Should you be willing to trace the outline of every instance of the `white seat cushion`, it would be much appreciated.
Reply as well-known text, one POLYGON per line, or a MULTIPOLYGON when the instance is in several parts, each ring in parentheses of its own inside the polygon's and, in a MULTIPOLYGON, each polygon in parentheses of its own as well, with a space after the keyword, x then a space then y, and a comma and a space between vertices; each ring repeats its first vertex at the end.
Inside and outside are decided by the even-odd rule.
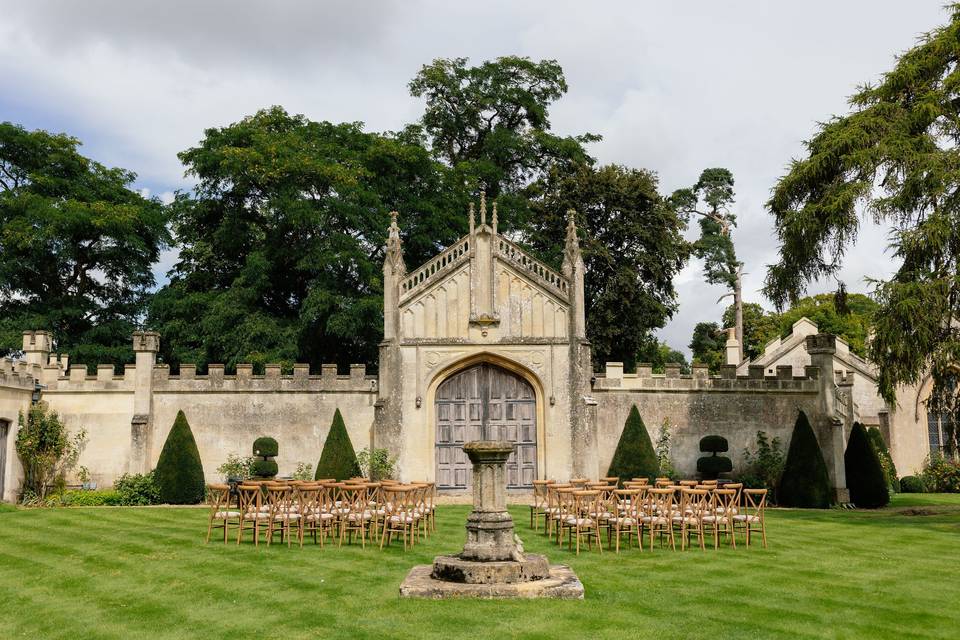
POLYGON ((242 514, 238 511, 219 511, 214 514, 214 518, 218 519, 222 519, 239 517, 242 514))

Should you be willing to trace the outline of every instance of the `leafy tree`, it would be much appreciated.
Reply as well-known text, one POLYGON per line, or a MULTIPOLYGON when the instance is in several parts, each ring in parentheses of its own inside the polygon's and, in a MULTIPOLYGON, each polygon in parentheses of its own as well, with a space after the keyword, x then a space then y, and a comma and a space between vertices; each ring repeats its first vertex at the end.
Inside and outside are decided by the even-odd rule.
POLYGON ((50 410, 44 401, 30 407, 25 417, 22 411, 18 419, 18 428, 15 447, 23 469, 23 476, 20 494, 21 501, 35 497, 44 500, 50 488, 62 489, 65 484, 65 476, 77 463, 86 441, 86 431, 81 429, 71 437, 58 414, 50 410))
POLYGON ((897 476, 897 471, 886 443, 879 429, 875 427, 872 427, 867 430, 867 434, 880 460, 889 489, 893 492, 898 492, 900 489, 900 482, 897 476))
POLYGON ((150 323, 164 335, 163 356, 168 363, 195 362, 199 364, 251 362, 258 368, 268 362, 336 362, 375 361, 382 334, 382 271, 383 247, 391 209, 402 211, 407 262, 417 265, 466 232, 466 198, 448 184, 447 172, 410 132, 380 135, 364 132, 358 123, 314 122, 275 106, 223 128, 207 130, 202 143, 180 154, 189 174, 200 179, 193 195, 180 194, 172 206, 174 229, 182 248, 167 285, 157 293, 150 307, 150 323))
POLYGON ((6 121, 0 124, 0 356, 20 350, 22 330, 43 328, 54 332, 59 350, 71 352, 76 362, 120 364, 131 360, 130 334, 141 322, 148 293, 154 284, 152 266, 169 240, 165 210, 156 199, 146 199, 130 188, 136 175, 121 168, 108 168, 79 154, 77 139, 40 130, 30 131, 6 121))
POLYGON ((653 373, 664 373, 666 364, 680 364, 680 371, 685 374, 690 373, 691 369, 689 364, 684 354, 677 350, 672 348, 664 342, 650 339, 651 340, 645 340, 636 356, 636 361, 651 364, 653 373))
POLYGON ((566 93, 568 88, 561 66, 554 60, 533 61, 525 57, 505 56, 470 67, 466 58, 438 59, 423 67, 409 85, 410 93, 425 100, 425 110, 419 124, 428 137, 433 154, 454 170, 461 181, 470 188, 485 190, 490 199, 498 199, 505 224, 522 227, 527 207, 523 189, 546 176, 552 168, 562 167, 565 174, 571 165, 593 162, 582 145, 601 139, 596 135, 558 136, 550 131, 549 106, 566 93))
POLYGON ((316 470, 315 479, 335 478, 338 482, 358 475, 360 470, 354 448, 350 439, 338 407, 335 412, 331 426, 326 438, 316 470))
POLYGON ((726 362, 725 350, 726 334, 716 322, 699 322, 695 327, 689 347, 691 349, 693 362, 708 365, 710 373, 717 373, 720 366, 726 362))
POLYGON ((816 324, 821 332, 830 333, 841 337, 848 342, 852 351, 863 358, 866 354, 867 338, 872 327, 873 317, 878 305, 869 296, 854 293, 847 295, 846 308, 841 311, 837 311, 834 294, 823 294, 802 298, 779 316, 778 320, 781 334, 786 335, 794 323, 802 317, 807 317, 816 324))
POLYGON ((549 263, 560 264, 566 227, 565 212, 574 208, 585 269, 585 303, 587 333, 592 345, 595 366, 607 361, 623 361, 629 370, 635 365, 637 353, 650 341, 651 331, 664 326, 677 307, 673 279, 688 257, 689 245, 681 236, 686 221, 657 193, 657 177, 652 172, 611 165, 597 169, 581 164, 573 173, 552 172, 548 178, 530 189, 534 214, 526 238, 529 245, 549 263))
POLYGON ((744 449, 744 461, 742 471, 738 479, 748 488, 768 488, 768 501, 774 504, 778 504, 777 490, 783 471, 785 460, 780 440, 776 437, 769 439, 765 431, 758 431, 756 435, 755 450, 744 449))
POLYGON ((730 231, 736 224, 736 216, 728 209, 734 201, 734 180, 731 172, 724 168, 709 168, 703 170, 696 184, 691 188, 677 191, 670 197, 681 212, 700 216, 701 237, 693 245, 694 255, 704 260, 704 274, 708 283, 724 285, 731 292, 720 298, 733 297, 735 335, 740 345, 740 357, 742 361, 745 348, 742 291, 742 263, 737 258, 730 231), (701 201, 705 206, 705 210, 699 209, 701 201))
POLYGON ((204 472, 197 445, 185 415, 181 409, 177 415, 173 426, 166 439, 154 472, 154 477, 161 502, 169 504, 196 504, 203 501, 205 492, 204 472))
POLYGON ((879 393, 889 402, 895 401, 897 386, 917 384, 930 371, 935 384, 927 410, 960 418, 960 403, 949 379, 960 352, 960 199, 956 196, 960 185, 960 102, 956 97, 960 51, 960 4, 950 4, 950 22, 922 36, 916 46, 899 56, 893 69, 877 83, 865 85, 850 99, 850 112, 823 123, 806 145, 805 157, 792 162, 788 173, 779 180, 767 205, 774 215, 780 243, 780 261, 768 269, 765 292, 780 307, 800 297, 812 279, 836 277, 847 249, 856 239, 864 209, 876 222, 891 225, 890 245, 901 266, 889 280, 873 280, 878 308, 874 316, 874 336, 867 349, 869 357, 877 365, 879 393))
POLYGON ((654 450, 647 430, 635 404, 631 409, 622 432, 608 471, 606 476, 618 476, 622 481, 631 479, 635 477, 646 477, 652 479, 659 475, 660 471, 657 456, 654 450))
POLYGON ((858 507, 867 508, 876 508, 884 506, 889 503, 890 497, 887 479, 879 457, 863 425, 856 421, 851 431, 844 457, 847 486, 850 492, 851 501, 858 507))
MULTIPOLYGON (((778 314, 769 312, 756 303, 747 303, 742 306, 742 318, 744 334, 744 340, 742 344, 744 356, 752 360, 762 354, 767 343, 776 338, 781 334, 778 314)), ((732 326, 735 321, 735 305, 730 305, 725 310, 722 319, 725 326, 732 326)))
POLYGON ((800 411, 793 431, 777 493, 779 504, 788 507, 815 508, 826 508, 834 504, 834 496, 825 462, 817 439, 804 412, 800 411))

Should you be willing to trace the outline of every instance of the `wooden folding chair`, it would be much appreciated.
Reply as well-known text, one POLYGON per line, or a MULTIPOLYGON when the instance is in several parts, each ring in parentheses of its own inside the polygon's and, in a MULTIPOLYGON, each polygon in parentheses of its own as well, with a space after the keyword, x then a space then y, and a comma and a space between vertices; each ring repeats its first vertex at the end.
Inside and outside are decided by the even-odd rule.
POLYGON ((648 489, 644 509, 644 514, 640 518, 642 534, 644 526, 649 531, 650 549, 653 549, 654 535, 658 536, 662 542, 664 537, 669 537, 671 548, 675 550, 675 541, 672 522, 673 514, 675 510, 674 498, 675 492, 670 488, 655 488, 648 489))
POLYGON ((689 544, 691 533, 695 533, 698 537, 701 549, 705 550, 704 532, 702 518, 710 509, 709 494, 706 490, 683 487, 681 491, 680 508, 673 514, 672 521, 674 530, 680 534, 681 540, 681 550, 685 550, 689 544))
POLYGON ((260 484, 252 484, 244 483, 237 486, 239 500, 240 522, 237 539, 237 545, 241 544, 244 532, 249 531, 253 532, 254 544, 258 547, 261 525, 266 530, 270 520, 269 508, 264 509, 263 498, 263 492, 260 484))
POLYGON ((638 487, 631 489, 618 489, 613 492, 613 503, 617 514, 610 521, 607 529, 608 535, 608 549, 611 545, 611 535, 615 540, 615 551, 619 553, 621 537, 626 533, 628 548, 631 544, 632 537, 635 533, 641 552, 643 547, 640 531, 640 514, 641 491, 638 487))
POLYGON ((734 528, 738 525, 744 528, 746 546, 750 546, 751 532, 761 532, 763 548, 767 548, 767 543, 765 531, 765 503, 768 489, 743 489, 742 494, 742 504, 739 512, 733 516, 734 528))
POLYGON ((533 502, 530 506, 530 526, 535 532, 538 528, 540 518, 545 512, 548 494, 548 486, 551 482, 547 480, 533 480, 533 502))
POLYGON ((213 529, 218 528, 223 530, 223 542, 227 543, 230 526, 236 526, 239 530, 241 511, 230 509, 230 486, 226 484, 207 484, 207 498, 210 508, 208 529, 205 542, 208 543, 213 529))
POLYGON ((712 529, 715 550, 719 548, 720 536, 725 533, 729 533, 732 547, 736 547, 732 518, 736 511, 737 490, 724 488, 714 490, 711 494, 711 512, 703 516, 702 520, 705 532, 712 529))
POLYGON ((576 555, 579 555, 581 537, 586 537, 588 549, 592 549, 593 540, 597 541, 598 551, 602 554, 602 546, 599 523, 596 517, 590 515, 600 512, 602 508, 601 492, 594 490, 576 490, 571 493, 573 497, 572 510, 565 521, 568 532, 568 548, 572 547, 575 538, 576 555))

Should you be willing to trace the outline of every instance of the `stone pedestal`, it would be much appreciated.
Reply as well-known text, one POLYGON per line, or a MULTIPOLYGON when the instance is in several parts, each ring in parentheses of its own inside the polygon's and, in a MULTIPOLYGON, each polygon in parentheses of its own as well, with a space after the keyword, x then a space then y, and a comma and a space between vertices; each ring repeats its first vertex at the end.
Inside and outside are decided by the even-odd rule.
POLYGON ((516 548, 512 518, 506 508, 506 487, 505 464, 513 449, 511 443, 496 441, 479 441, 465 444, 463 448, 473 466, 473 510, 466 521, 467 539, 460 557, 464 559, 484 562, 513 560, 516 548))
POLYGON ((506 488, 505 465, 513 449, 510 443, 499 441, 478 441, 465 444, 463 448, 473 465, 473 510, 466 520, 467 540, 460 555, 436 556, 433 565, 417 565, 409 573, 399 589, 402 597, 444 598, 457 597, 505 598, 543 598, 583 599, 583 586, 569 567, 562 565, 549 565, 546 555, 524 554, 518 538, 514 535, 513 521, 506 507, 506 488))

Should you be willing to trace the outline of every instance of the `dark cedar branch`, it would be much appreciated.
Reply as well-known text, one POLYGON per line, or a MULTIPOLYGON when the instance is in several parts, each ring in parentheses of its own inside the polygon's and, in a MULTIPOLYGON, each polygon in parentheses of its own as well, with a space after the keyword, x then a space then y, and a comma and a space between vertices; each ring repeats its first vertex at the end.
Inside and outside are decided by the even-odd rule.
MULTIPOLYGON (((890 280, 873 280, 878 308, 868 355, 878 365, 880 394, 889 401, 895 401, 897 386, 919 383, 930 373, 936 385, 927 409, 960 417, 953 382, 953 368, 960 360, 960 274, 957 261, 960 254, 960 114, 960 4, 949 5, 950 22, 922 36, 916 46, 899 57, 894 68, 875 85, 864 85, 850 100, 851 112, 822 124, 814 137, 806 143, 807 157, 792 162, 787 173, 777 184, 767 205, 775 217, 782 259, 768 270, 764 292, 781 308, 801 295, 811 280, 838 275, 846 249, 856 240, 863 210, 877 222, 891 225, 890 246, 902 264, 890 280)), ((949 434, 952 446, 956 445, 956 434, 949 434)))

